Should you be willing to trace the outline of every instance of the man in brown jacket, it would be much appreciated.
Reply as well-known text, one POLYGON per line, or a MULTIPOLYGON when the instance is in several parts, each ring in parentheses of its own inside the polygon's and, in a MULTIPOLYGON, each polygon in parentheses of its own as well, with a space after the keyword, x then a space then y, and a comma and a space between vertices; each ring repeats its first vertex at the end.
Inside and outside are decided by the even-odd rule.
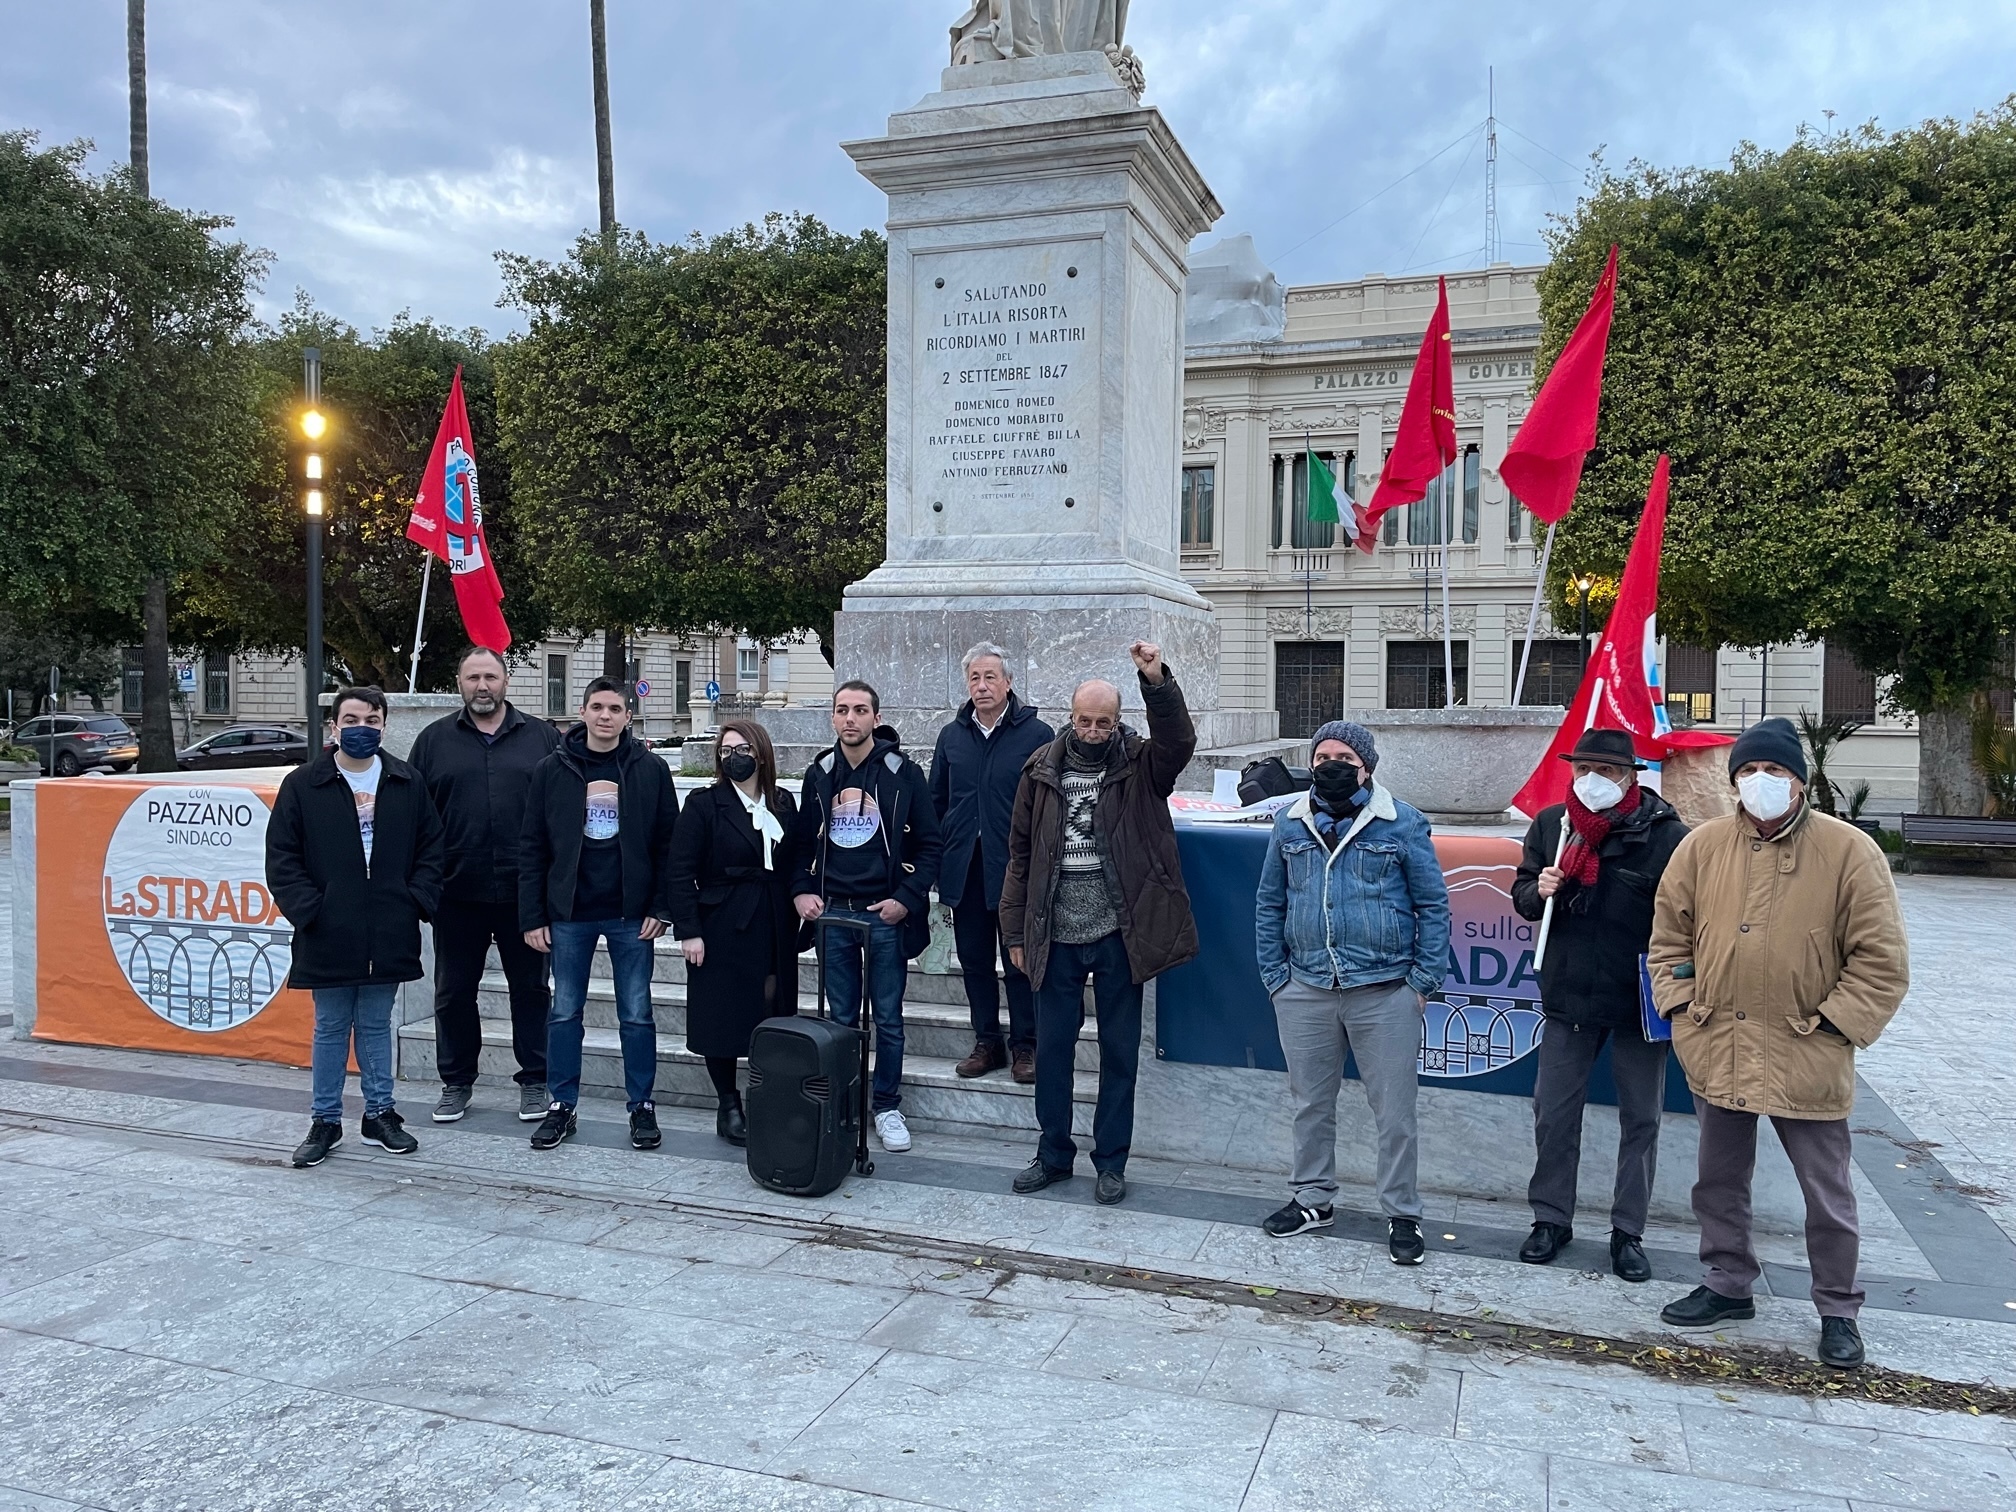
POLYGON ((1071 1176, 1077 1148, 1071 1136, 1072 1080, 1087 976, 1093 981, 1100 1050, 1099 1092, 1094 1121, 1095 1200, 1115 1204, 1125 1196, 1124 1169, 1131 1145, 1144 983, 1197 955, 1198 943, 1167 800, 1196 746, 1196 733, 1180 689, 1153 643, 1132 644, 1149 732, 1146 739, 1122 725, 1119 690, 1104 681, 1085 682, 1074 693, 1069 729, 1028 758, 1011 820, 1008 866, 999 909, 1001 937, 1015 966, 1026 973, 1036 994, 1035 1103, 1041 1134, 1037 1156, 1014 1180, 1014 1191, 1028 1194, 1071 1176))
POLYGON ((1813 1300, 1822 1319, 1819 1358, 1842 1369, 1861 1365, 1865 1354, 1856 1319, 1865 1296, 1857 1282, 1859 1239, 1848 1122, 1855 1090, 1854 1050, 1871 1046, 1896 1012, 1909 985, 1905 934, 1887 861, 1869 836, 1805 803, 1806 759, 1797 733, 1788 720, 1774 717, 1749 728, 1732 747, 1728 766, 1742 805, 1736 814, 1704 824, 1680 842, 1659 888, 1648 958, 1656 1005, 1673 1023, 1675 1048, 1694 1094, 1699 1121, 1699 1174, 1692 1195, 1707 1283, 1663 1309, 1662 1320, 1675 1327, 1710 1327, 1755 1316, 1751 1290, 1760 1272, 1750 1236, 1757 1116, 1769 1115, 1803 1190, 1813 1300))

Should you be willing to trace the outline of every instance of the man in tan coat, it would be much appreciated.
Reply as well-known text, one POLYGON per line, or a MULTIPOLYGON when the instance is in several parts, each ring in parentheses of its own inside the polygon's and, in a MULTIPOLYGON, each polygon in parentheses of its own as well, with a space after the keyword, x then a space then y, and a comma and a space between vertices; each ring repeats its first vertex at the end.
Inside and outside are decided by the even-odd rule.
POLYGON ((1676 1327, 1710 1327, 1755 1316, 1751 1290, 1760 1272, 1750 1236, 1757 1116, 1769 1115, 1802 1187, 1813 1301, 1822 1318, 1820 1359, 1841 1369, 1860 1365, 1865 1355, 1856 1320, 1865 1296, 1857 1282, 1859 1240, 1848 1121, 1855 1090, 1854 1050, 1872 1045, 1895 1013, 1909 985, 1905 936, 1888 862, 1869 836, 1805 803, 1806 759, 1791 722, 1774 717, 1749 728, 1731 748, 1729 767, 1741 808, 1688 834, 1672 857, 1658 892, 1648 958, 1656 1005, 1672 1021, 1674 1045, 1693 1092, 1700 1124, 1698 1178, 1692 1195, 1707 1283, 1663 1309, 1662 1320, 1676 1327))

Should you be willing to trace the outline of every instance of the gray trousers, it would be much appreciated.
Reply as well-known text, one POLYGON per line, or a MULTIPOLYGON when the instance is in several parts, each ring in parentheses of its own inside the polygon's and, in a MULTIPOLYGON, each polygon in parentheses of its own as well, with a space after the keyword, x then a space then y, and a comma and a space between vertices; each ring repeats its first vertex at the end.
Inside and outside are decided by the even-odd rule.
MULTIPOLYGON (((1851 1139, 1847 1120, 1807 1120, 1773 1116, 1772 1123, 1800 1183, 1806 1211, 1805 1235, 1813 1301, 1821 1317, 1857 1318, 1866 1296, 1858 1284, 1859 1222, 1851 1175, 1851 1139)), ((1712 1105, 1695 1097, 1700 1126, 1698 1178, 1692 1193, 1692 1207, 1701 1231, 1700 1250, 1708 1289, 1729 1298, 1748 1298, 1761 1270, 1752 1245, 1752 1182, 1756 1157, 1757 1114, 1712 1105)))
POLYGON ((1540 1043, 1534 1102, 1536 1161, 1529 1187, 1529 1201, 1535 1221, 1571 1227, 1575 1210, 1584 1109, 1590 1072, 1606 1041, 1610 1044, 1612 1072, 1618 1095, 1619 1147, 1610 1218, 1610 1228, 1638 1238, 1643 1237, 1655 1171, 1668 1042, 1648 1043, 1637 1030, 1582 1029, 1562 1020, 1548 1019, 1540 1043))
POLYGON ((1377 1184, 1381 1207, 1388 1217, 1420 1218, 1422 1211, 1417 1182, 1417 1060, 1421 1042, 1422 1013, 1418 996, 1405 982, 1342 990, 1312 988, 1292 979, 1272 999, 1286 1060, 1294 1109, 1292 1182, 1299 1202, 1308 1207, 1331 1206, 1336 1196, 1336 1107, 1347 1054, 1353 1051, 1375 1123, 1377 1142, 1377 1184))

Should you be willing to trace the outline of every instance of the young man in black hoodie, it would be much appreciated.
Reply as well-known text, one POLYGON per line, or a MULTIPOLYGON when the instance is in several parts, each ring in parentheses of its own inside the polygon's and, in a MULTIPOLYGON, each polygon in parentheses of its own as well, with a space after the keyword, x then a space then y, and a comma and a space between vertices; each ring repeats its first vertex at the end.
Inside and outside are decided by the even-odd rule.
POLYGON ((813 762, 803 778, 797 825, 799 867, 792 888, 799 917, 809 923, 828 913, 870 925, 865 945, 858 931, 832 930, 825 944, 825 987, 833 1016, 845 1024, 859 1023, 864 986, 875 1024, 873 1108, 877 1138, 887 1152, 908 1151, 912 1140, 900 1110, 907 963, 929 944, 928 902, 942 850, 938 820, 925 776, 889 735, 877 729, 879 697, 869 683, 843 682, 834 692, 832 710, 836 747, 813 762))
POLYGON ((442 1093, 431 1115, 436 1123, 459 1121, 470 1107, 483 1043, 477 995, 493 940, 508 982, 520 1120, 535 1122, 547 1112, 546 1045, 549 1002, 546 959, 528 946, 518 925, 518 864, 527 794, 533 770, 558 746, 561 737, 545 720, 529 719, 504 698, 508 672, 501 654, 472 646, 458 664, 457 685, 465 707, 428 725, 414 742, 408 760, 424 779, 442 819, 446 844, 446 876, 441 907, 434 920, 436 1053, 442 1093))
POLYGON ((629 712, 622 684, 605 676, 588 683, 581 721, 534 771, 527 796, 519 884, 519 921, 527 945, 552 957, 554 988, 546 1056, 550 1106, 530 1141, 534 1149, 552 1149, 576 1131, 587 985, 597 941, 606 940, 611 960, 633 1148, 656 1149, 662 1138, 655 1116, 656 1033, 650 995, 655 940, 664 934, 671 916, 667 862, 677 808, 675 784, 664 762, 628 734, 629 712))
POLYGON ((1639 959, 1648 950, 1658 884, 1688 827, 1660 796, 1638 783, 1639 762, 1627 731, 1590 729, 1562 759, 1571 762, 1572 784, 1567 803, 1544 808, 1530 825, 1513 887, 1513 906, 1526 920, 1540 920, 1551 897, 1554 911, 1540 982, 1545 1021, 1534 1098, 1536 1162, 1528 1193, 1535 1222, 1519 1258, 1546 1265, 1572 1240, 1584 1107, 1593 1062, 1607 1041, 1618 1100, 1619 1150, 1611 1213, 1610 1253, 1614 1272, 1626 1281, 1644 1282, 1652 1272, 1641 1245, 1655 1167, 1669 1041, 1647 1041, 1641 1021, 1639 959), (1570 831, 1565 852, 1560 847, 1564 824, 1570 831))
POLYGON ((392 1013, 397 986, 422 977, 420 925, 439 905, 444 857, 441 822, 422 780, 410 765, 380 751, 388 706, 379 688, 365 687, 340 690, 331 707, 338 745, 288 774, 277 793, 266 836, 266 876, 276 904, 293 926, 289 986, 311 990, 314 1002, 311 1129, 291 1159, 295 1168, 317 1166, 340 1141, 345 1072, 354 1049, 364 1098, 361 1140, 398 1155, 418 1150, 394 1106, 392 1013))

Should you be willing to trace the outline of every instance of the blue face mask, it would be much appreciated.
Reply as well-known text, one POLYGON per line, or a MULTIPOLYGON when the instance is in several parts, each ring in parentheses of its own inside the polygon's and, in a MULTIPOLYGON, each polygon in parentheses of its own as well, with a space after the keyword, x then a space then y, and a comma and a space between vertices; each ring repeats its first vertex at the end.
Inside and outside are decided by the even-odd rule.
POLYGON ((355 725, 341 728, 338 735, 339 745, 345 755, 358 760, 367 759, 377 754, 380 748, 383 732, 376 727, 365 725, 355 725))

